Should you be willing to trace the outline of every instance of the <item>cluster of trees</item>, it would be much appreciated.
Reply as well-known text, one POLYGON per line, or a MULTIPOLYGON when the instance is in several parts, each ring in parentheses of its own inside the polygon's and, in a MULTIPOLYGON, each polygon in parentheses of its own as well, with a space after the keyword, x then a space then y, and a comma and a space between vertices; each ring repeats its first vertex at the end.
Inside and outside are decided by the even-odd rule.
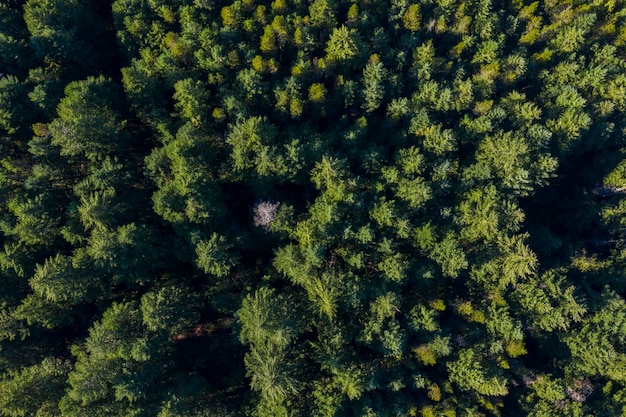
POLYGON ((465 416, 626 416, 626 121, 626 1, 518 0, 308 0, 11 0, 0 5, 0 416, 257 416, 465 416))

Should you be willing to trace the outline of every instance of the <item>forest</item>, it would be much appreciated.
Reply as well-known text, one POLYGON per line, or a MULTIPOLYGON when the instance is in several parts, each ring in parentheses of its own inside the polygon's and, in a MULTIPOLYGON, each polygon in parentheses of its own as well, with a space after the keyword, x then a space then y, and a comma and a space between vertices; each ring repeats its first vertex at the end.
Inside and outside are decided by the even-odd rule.
POLYGON ((400 417, 626 417, 626 0, 3 0, 0 4, 0 417, 400 417))

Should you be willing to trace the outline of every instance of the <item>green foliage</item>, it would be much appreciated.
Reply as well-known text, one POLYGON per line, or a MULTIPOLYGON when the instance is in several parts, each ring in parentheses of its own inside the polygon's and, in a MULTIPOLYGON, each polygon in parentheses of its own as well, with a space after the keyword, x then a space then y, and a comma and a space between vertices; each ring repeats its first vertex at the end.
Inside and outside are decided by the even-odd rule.
POLYGON ((209 98, 209 93, 200 81, 194 82, 191 78, 178 81, 174 86, 175 92, 172 97, 177 101, 177 106, 179 109, 183 118, 191 121, 195 125, 202 123, 202 118, 208 113, 207 102, 209 98))
POLYGON ((623 381, 626 377, 626 355, 622 354, 626 333, 626 316, 624 312, 624 301, 613 294, 604 293, 602 297, 604 308, 583 320, 581 328, 567 336, 565 340, 574 359, 571 366, 589 376, 600 375, 615 381, 623 381))
POLYGON ((253 117, 240 121, 233 126, 225 141, 232 147, 231 156, 235 170, 241 170, 255 167, 263 154, 265 152, 269 151, 276 134, 274 127, 259 117, 253 117))
POLYGON ((506 380, 502 377, 486 375, 484 370, 474 352, 470 349, 465 349, 460 351, 458 359, 453 362, 449 362, 447 368, 450 375, 450 380, 457 385, 462 390, 473 390, 480 394, 490 396, 502 396, 508 394, 508 389, 506 385, 506 380))
POLYGON ((468 263, 464 252, 462 251, 453 235, 449 234, 440 242, 436 244, 431 252, 430 257, 440 265, 443 275, 446 276, 456 278, 462 270, 468 267, 468 263))
POLYGON ((18 371, 12 371, 6 374, 0 384, 2 391, 0 398, 0 404, 3 414, 13 417, 38 416, 50 416, 57 415, 57 404, 64 393, 67 376, 71 368, 70 362, 47 356, 41 363, 26 367, 18 371))
POLYGON ((192 327, 199 321, 200 316, 199 309, 199 296, 186 288, 182 288, 178 286, 163 287, 157 291, 144 294, 141 299, 141 310, 143 322, 148 330, 153 331, 162 331, 172 335, 179 333, 192 327))
POLYGON ((210 239, 205 241, 200 241, 196 246, 197 259, 195 263, 207 273, 220 277, 228 275, 229 272, 232 266, 236 264, 236 260, 228 252, 229 246, 225 238, 215 233, 214 232, 210 239))
POLYGON ((0 414, 11 416, 504 416, 608 416, 624 414, 626 368, 624 278, 626 76, 624 2, 395 0, 389 2, 148 0, 8 0, 0 6, 0 414))
POLYGON ((80 415, 87 410, 94 415, 103 415, 108 412, 112 415, 122 415, 122 409, 133 412, 137 411, 133 404, 142 396, 141 391, 148 388, 148 379, 140 378, 140 370, 139 363, 146 361, 149 357, 145 351, 145 345, 137 335, 129 337, 129 330, 139 331, 139 311, 135 306, 128 304, 113 304, 104 315, 101 322, 95 323, 90 330, 84 346, 74 348, 73 353, 76 357, 76 364, 68 379, 70 387, 60 404, 61 411, 67 415, 80 415), (138 385, 133 390, 126 384, 134 379, 138 385), (118 375, 119 369, 126 369, 125 376, 118 375))
POLYGON ((48 260, 42 265, 37 266, 34 276, 30 281, 30 285, 36 295, 49 301, 57 303, 60 302, 68 302, 73 303, 91 301, 102 295, 105 289, 102 281, 94 274, 89 274, 87 269, 77 260, 73 261, 72 259, 58 254, 56 257, 48 260))
POLYGON ((259 392, 262 399, 256 409, 256 415, 267 415, 270 410, 278 415, 287 415, 285 404, 287 396, 296 392, 296 382, 291 373, 286 358, 287 351, 293 335, 289 328, 283 327, 288 314, 283 303, 282 297, 278 297, 270 290, 266 288, 261 288, 253 295, 249 295, 242 301, 242 307, 237 313, 241 326, 240 339, 244 342, 250 344, 251 350, 246 354, 245 361, 252 389, 259 392), (281 316, 277 320, 276 313, 281 316))
POLYGON ((377 61, 377 58, 370 58, 370 62, 366 66, 363 71, 363 75, 364 93, 363 91, 364 100, 363 109, 368 112, 371 112, 379 108, 384 97, 384 87, 383 80, 386 78, 387 72, 381 62, 377 61))
MULTIPOLYGON (((56 1, 50 0, 33 0, 26 2, 24 9, 24 19, 31 35, 30 44, 33 51, 40 59, 49 58, 58 65, 69 66, 76 65, 80 68, 88 68, 89 62, 84 62, 98 59, 91 44, 96 41, 100 27, 100 23, 89 8, 77 1, 71 0, 56 1)), ((65 71, 71 68, 64 68, 65 71)))
POLYGON ((349 29, 342 25, 340 28, 334 28, 327 43, 326 49, 327 58, 331 63, 334 62, 340 63, 344 61, 348 61, 358 56, 360 49, 360 40, 357 31, 354 29, 349 29))
POLYGON ((126 139, 123 129, 125 122, 120 119, 115 110, 119 105, 116 88, 114 84, 102 77, 96 78, 91 77, 84 81, 79 81, 68 84, 65 90, 65 96, 58 105, 57 112, 59 117, 50 123, 49 127, 52 138, 52 144, 60 147, 61 155, 71 157, 83 156, 93 162, 101 160, 106 156, 113 154, 117 143, 123 143, 126 139))

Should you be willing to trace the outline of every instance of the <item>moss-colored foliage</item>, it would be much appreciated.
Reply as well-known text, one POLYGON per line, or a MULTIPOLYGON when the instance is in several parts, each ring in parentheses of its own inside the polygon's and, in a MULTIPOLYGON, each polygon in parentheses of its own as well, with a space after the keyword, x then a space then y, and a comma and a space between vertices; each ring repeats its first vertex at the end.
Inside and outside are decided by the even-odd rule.
POLYGON ((0 415, 15 416, 618 416, 626 411, 625 237, 626 141, 625 2, 445 0, 338 1, 166 0, 9 0, 0 7, 0 415))

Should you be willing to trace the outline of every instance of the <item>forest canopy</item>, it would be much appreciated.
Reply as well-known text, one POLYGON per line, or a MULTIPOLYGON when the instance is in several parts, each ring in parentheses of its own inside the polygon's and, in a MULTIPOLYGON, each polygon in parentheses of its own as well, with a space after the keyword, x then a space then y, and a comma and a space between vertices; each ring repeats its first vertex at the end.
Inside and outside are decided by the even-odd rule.
POLYGON ((537 417, 626 416, 626 1, 543 0, 271 0, 9 0, 0 5, 0 416, 271 417, 415 416, 430 417, 530 416, 537 417))

